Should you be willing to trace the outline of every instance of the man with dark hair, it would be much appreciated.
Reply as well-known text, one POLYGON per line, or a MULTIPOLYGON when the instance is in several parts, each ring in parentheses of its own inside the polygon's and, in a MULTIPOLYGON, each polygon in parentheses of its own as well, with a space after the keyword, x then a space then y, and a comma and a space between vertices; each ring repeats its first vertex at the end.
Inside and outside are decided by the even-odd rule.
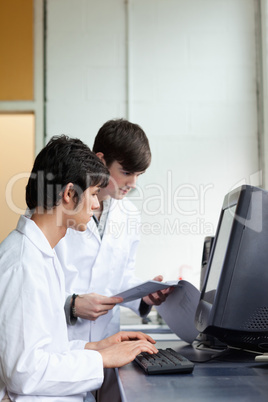
POLYGON ((70 227, 82 232, 86 229, 88 222, 99 205, 97 195, 100 189, 107 185, 109 178, 108 170, 94 153, 81 141, 63 136, 52 138, 36 158, 26 189, 26 201, 32 217, 21 216, 16 229, 0 244, 0 326, 1 330, 0 345, 0 401, 6 392, 11 400, 21 401, 82 402, 87 392, 98 388, 102 385, 104 368, 119 367, 133 360, 141 351, 156 352, 153 339, 141 333, 121 332, 99 342, 86 342, 82 340, 69 341, 64 311, 65 293, 65 284, 62 269, 53 249, 70 227))
MULTIPOLYGON (((131 189, 135 188, 138 177, 146 171, 151 161, 151 154, 148 138, 140 126, 123 119, 108 120, 100 129, 95 139, 93 150, 110 171, 110 178, 108 186, 100 190, 98 197, 101 206, 94 211, 94 215, 85 232, 81 234, 70 230, 67 236, 56 246, 56 252, 62 264, 65 273, 66 283, 66 292, 70 295, 65 302, 68 326, 69 338, 96 341, 117 332, 120 327, 120 312, 118 304, 124 300, 112 296, 143 281, 134 276, 136 252, 139 241, 139 228, 140 220, 138 211, 126 196, 131 189), (78 294, 75 300, 75 311, 71 308, 73 293, 78 294)), ((123 304, 142 316, 146 316, 150 311, 152 305, 158 305, 165 301, 170 289, 146 296, 142 299, 123 304)), ((162 280, 162 276, 156 276, 155 280, 162 280)), ((114 395, 113 402, 117 401, 114 395)))
POLYGON ((108 121, 101 127, 96 136, 94 141, 93 150, 96 154, 100 153, 105 156, 105 162, 107 167, 110 168, 112 164, 116 161, 121 164, 123 169, 128 172, 134 173, 135 172, 145 172, 150 165, 151 161, 151 153, 148 139, 142 128, 138 125, 122 119, 112 120, 108 121))

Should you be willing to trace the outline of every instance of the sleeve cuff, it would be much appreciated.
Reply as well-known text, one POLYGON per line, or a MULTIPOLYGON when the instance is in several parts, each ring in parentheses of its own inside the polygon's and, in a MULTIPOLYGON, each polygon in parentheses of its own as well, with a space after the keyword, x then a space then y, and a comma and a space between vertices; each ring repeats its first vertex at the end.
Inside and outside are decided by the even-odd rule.
POLYGON ((150 306, 147 304, 141 299, 140 305, 139 308, 139 312, 141 317, 145 317, 146 316, 150 313, 152 306, 150 306))

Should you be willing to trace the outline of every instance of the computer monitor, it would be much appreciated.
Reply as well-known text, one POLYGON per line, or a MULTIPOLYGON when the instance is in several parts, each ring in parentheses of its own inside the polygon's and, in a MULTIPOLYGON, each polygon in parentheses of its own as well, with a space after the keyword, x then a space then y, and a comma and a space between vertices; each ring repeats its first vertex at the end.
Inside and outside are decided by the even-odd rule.
POLYGON ((244 185, 227 194, 224 200, 217 229, 208 263, 206 275, 195 317, 195 325, 199 332, 213 336, 229 346, 248 350, 264 352, 268 352, 268 192, 256 187, 244 185))

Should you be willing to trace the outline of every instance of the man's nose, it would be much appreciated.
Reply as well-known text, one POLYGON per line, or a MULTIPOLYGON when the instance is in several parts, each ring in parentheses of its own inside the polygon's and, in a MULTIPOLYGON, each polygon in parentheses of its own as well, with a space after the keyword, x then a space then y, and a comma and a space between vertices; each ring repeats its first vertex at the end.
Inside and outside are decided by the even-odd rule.
POLYGON ((132 175, 128 177, 128 179, 127 186, 133 188, 137 187, 136 186, 137 180, 137 175, 132 175))
POLYGON ((92 206, 92 210, 98 209, 100 207, 100 203, 99 202, 98 197, 94 197, 93 199, 92 206))

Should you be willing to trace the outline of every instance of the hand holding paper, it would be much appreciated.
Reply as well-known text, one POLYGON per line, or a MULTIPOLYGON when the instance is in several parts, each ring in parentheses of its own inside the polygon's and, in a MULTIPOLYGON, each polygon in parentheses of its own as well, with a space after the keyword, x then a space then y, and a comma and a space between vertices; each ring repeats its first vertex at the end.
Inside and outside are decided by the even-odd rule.
POLYGON ((134 287, 119 293, 113 296, 114 297, 122 297, 124 300, 124 302, 128 302, 134 300, 142 298, 150 294, 152 294, 158 291, 162 290, 167 289, 172 286, 177 286, 178 282, 177 281, 167 282, 161 282, 153 280, 152 280, 140 284, 134 287))
POLYGON ((120 293, 114 296, 119 296, 123 298, 125 302, 141 298, 150 294, 173 287, 173 291, 169 296, 164 303, 156 307, 157 310, 171 330, 179 337, 186 342, 192 343, 198 334, 194 321, 196 309, 200 298, 200 291, 190 283, 184 280, 178 281, 161 282, 153 280, 142 283, 132 288, 120 293))
MULTIPOLYGON (((174 287, 168 287, 168 288, 160 290, 156 292, 149 294, 148 295, 143 297, 143 301, 148 305, 151 306, 153 305, 158 306, 162 304, 166 299, 169 294, 173 292, 174 287)), ((161 282, 163 281, 163 277, 164 276, 160 275, 156 277, 152 280, 161 282)), ((175 285, 177 284, 175 281, 175 285)))

